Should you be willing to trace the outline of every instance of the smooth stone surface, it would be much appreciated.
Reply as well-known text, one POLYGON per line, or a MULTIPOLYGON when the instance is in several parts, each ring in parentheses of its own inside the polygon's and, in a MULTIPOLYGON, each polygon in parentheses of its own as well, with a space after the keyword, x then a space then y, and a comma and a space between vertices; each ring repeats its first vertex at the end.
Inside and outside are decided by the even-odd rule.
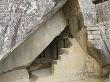
POLYGON ((38 29, 38 28, 42 23, 46 22, 49 18, 55 14, 57 10, 61 8, 66 1, 67 0, 57 0, 59 1, 53 0, 0 0, 0 61, 2 61, 9 53, 10 52, 11 52, 22 43, 23 43, 24 40, 37 29, 38 29))

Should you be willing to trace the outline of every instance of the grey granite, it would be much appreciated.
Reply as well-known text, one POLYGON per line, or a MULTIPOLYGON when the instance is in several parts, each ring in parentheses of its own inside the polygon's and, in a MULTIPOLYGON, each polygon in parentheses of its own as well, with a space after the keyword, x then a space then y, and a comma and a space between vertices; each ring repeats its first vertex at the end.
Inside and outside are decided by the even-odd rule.
POLYGON ((0 0, 0 60, 2 60, 4 58, 12 51, 18 46, 32 33, 36 30, 39 26, 40 25, 48 19, 60 8, 61 8, 66 1, 67 0, 0 0))

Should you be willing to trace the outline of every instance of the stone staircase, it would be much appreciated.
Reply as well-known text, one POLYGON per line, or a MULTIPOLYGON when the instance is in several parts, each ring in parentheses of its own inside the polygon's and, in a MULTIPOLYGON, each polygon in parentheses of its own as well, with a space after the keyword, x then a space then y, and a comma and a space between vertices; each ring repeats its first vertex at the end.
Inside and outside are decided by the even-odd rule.
POLYGON ((100 31, 98 27, 99 26, 93 25, 95 26, 91 26, 87 28, 88 40, 88 42, 90 42, 92 46, 97 47, 98 46, 97 43, 98 42, 101 40, 100 31))
POLYGON ((105 66, 110 64, 110 54, 109 56, 110 52, 110 47, 109 49, 110 45, 108 35, 106 33, 106 29, 104 25, 99 24, 97 25, 91 26, 87 28, 88 38, 88 45, 90 49, 90 46, 92 50, 93 48, 92 52, 96 51, 95 52, 95 54, 99 55, 95 57, 97 58, 101 57, 100 58, 101 61, 99 61, 99 58, 98 61, 102 63, 103 64, 102 67, 104 66, 105 68, 105 66))
POLYGON ((85 64, 87 63, 85 61, 86 60, 86 56, 88 55, 83 50, 80 46, 76 40, 76 39, 73 38, 69 38, 69 40, 71 42, 72 45, 69 48, 61 48, 61 55, 60 54, 58 60, 53 60, 52 69, 48 69, 44 71, 44 70, 39 70, 40 72, 36 72, 37 74, 35 74, 35 71, 34 74, 32 74, 31 82, 104 82, 102 78, 99 77, 97 78, 97 77, 93 75, 92 77, 89 77, 88 72, 87 72, 87 69, 85 64), (42 74, 47 74, 46 76, 43 75, 42 74), (50 75, 49 71, 52 72, 50 75), (42 72, 46 72, 46 73, 42 73, 42 72), (49 74, 47 74, 48 72, 49 74), (33 79, 34 76, 34 79, 33 79), (40 76, 39 76, 40 75, 40 76))

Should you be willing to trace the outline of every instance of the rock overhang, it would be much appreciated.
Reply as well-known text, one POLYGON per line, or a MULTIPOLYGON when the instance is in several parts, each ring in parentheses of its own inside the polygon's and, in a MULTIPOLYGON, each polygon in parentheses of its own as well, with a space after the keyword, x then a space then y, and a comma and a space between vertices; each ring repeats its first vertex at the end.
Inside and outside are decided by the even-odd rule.
POLYGON ((56 11, 62 7, 67 0, 1 0, 0 3, 0 61, 2 61, 2 59, 3 59, 11 52, 17 47, 31 34, 43 23, 51 17, 56 11))

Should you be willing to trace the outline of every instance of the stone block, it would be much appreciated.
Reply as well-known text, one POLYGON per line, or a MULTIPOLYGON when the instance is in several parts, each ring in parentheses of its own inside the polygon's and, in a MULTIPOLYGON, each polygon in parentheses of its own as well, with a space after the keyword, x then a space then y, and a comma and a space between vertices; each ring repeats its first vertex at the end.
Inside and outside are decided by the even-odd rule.
POLYGON ((88 39, 96 40, 100 40, 101 38, 101 36, 99 35, 88 35, 88 39))
POLYGON ((0 82, 30 82, 29 77, 29 75, 26 69, 21 69, 23 70, 17 70, 10 72, 8 72, 4 74, 0 75, 0 82))

